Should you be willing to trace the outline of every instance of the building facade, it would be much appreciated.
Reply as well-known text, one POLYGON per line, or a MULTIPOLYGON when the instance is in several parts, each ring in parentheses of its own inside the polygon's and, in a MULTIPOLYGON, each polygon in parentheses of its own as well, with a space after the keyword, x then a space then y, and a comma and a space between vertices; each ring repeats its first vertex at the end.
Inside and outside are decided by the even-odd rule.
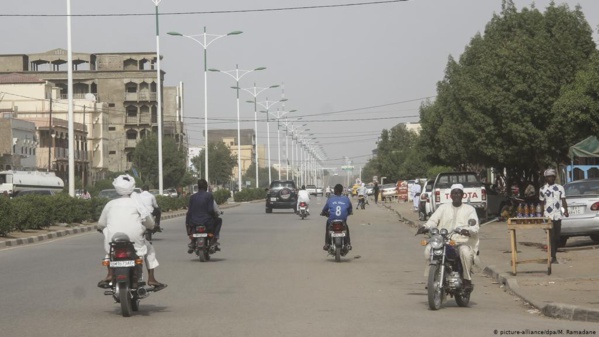
MULTIPOLYGON (((183 123, 182 108, 183 86, 157 88, 163 83, 165 73, 161 72, 159 82, 155 66, 157 60, 155 52, 135 53, 73 53, 73 99, 86 100, 93 96, 96 102, 105 104, 108 118, 107 134, 102 136, 107 139, 107 155, 102 157, 108 170, 118 172, 131 168, 132 152, 139 141, 149 133, 158 133, 158 89, 162 94, 162 107, 163 137, 172 137, 180 144, 187 146, 183 123)), ((53 86, 60 88, 60 95, 57 99, 66 100, 68 96, 67 75, 67 51, 63 49, 55 49, 43 53, 0 55, 0 75, 13 73, 30 75, 49 82, 53 86)))
MULTIPOLYGON (((10 112, 12 118, 28 121, 35 124, 37 143, 37 160, 33 167, 45 171, 56 171, 57 175, 68 181, 68 100, 62 98, 61 89, 54 86, 49 82, 30 75, 16 74, 0 75, 0 92, 2 96, 0 103, 0 109, 10 112)), ((86 185, 93 181, 103 178, 108 170, 106 158, 108 146, 108 120, 107 105, 96 102, 94 94, 87 94, 86 99, 74 99, 73 104, 75 141, 74 142, 75 168, 76 175, 86 185)))

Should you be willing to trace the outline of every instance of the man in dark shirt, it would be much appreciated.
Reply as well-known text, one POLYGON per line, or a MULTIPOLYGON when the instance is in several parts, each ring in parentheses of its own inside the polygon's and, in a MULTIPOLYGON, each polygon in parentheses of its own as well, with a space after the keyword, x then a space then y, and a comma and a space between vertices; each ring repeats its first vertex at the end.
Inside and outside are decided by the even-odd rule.
POLYGON ((219 211, 212 195, 208 190, 208 182, 204 179, 198 179, 198 192, 192 195, 189 202, 188 211, 186 217, 186 225, 187 233, 191 240, 188 251, 189 255, 193 252, 194 242, 192 235, 194 228, 199 225, 204 225, 209 231, 214 233, 213 245, 218 245, 217 241, 218 241, 222 224, 222 219, 218 217, 219 211))

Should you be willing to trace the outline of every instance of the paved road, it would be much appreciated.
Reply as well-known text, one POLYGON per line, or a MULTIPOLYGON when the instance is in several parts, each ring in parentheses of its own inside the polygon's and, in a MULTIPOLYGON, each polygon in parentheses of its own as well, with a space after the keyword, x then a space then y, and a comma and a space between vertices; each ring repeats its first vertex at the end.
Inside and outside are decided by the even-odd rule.
MULTIPOLYGON (((170 284, 166 290, 152 295, 141 302, 140 312, 129 318, 121 318, 119 307, 94 284, 105 274, 100 262, 103 255, 101 235, 94 232, 52 241, 0 250, 0 302, 0 336, 106 336, 111 335, 130 336, 385 336, 430 336, 439 334, 451 327, 453 336, 493 336, 495 330, 570 330, 586 329, 599 333, 599 325, 593 323, 565 322, 540 316, 515 297, 506 293, 489 279, 478 274, 470 308, 458 308, 452 300, 441 311, 429 311, 424 287, 422 248, 412 229, 398 222, 393 212, 371 205, 364 211, 360 210, 349 220, 355 250, 341 263, 336 263, 321 250, 324 233, 322 217, 313 216, 303 221, 288 211, 276 211, 266 215, 262 204, 250 203, 226 210, 222 235, 222 250, 208 263, 200 263, 197 257, 187 254, 182 218, 164 221, 165 232, 157 235, 154 242, 161 265, 156 273, 160 281, 170 284)), ((312 213, 317 214, 322 204, 319 198, 312 207, 312 213)))

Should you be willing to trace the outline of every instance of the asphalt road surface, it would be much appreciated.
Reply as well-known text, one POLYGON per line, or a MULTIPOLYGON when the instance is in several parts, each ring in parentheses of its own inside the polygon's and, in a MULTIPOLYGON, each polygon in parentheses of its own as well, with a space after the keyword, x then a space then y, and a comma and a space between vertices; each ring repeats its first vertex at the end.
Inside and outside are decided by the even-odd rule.
POLYGON ((322 250, 324 238, 324 217, 318 217, 324 198, 312 201, 312 215, 304 220, 286 210, 276 210, 271 214, 265 214, 263 203, 248 203, 225 210, 223 228, 221 233, 222 251, 215 254, 210 262, 203 263, 194 255, 188 255, 182 217, 164 221, 164 232, 156 235, 153 243, 161 264, 156 273, 158 279, 169 287, 141 301, 140 311, 128 318, 121 317, 120 306, 95 285, 106 273, 100 262, 103 256, 102 236, 95 232, 34 244, 0 250, 0 336, 236 336, 436 336, 450 334, 456 336, 492 336, 518 331, 530 334, 536 331, 590 330, 599 333, 599 324, 555 320, 541 316, 516 297, 506 293, 494 281, 478 273, 475 277, 475 290, 468 308, 457 307, 453 299, 448 299, 443 309, 434 312, 428 309, 423 273, 424 263, 420 237, 414 237, 414 230, 399 222, 393 213, 372 203, 364 210, 356 210, 349 221, 354 248, 339 264, 322 250))

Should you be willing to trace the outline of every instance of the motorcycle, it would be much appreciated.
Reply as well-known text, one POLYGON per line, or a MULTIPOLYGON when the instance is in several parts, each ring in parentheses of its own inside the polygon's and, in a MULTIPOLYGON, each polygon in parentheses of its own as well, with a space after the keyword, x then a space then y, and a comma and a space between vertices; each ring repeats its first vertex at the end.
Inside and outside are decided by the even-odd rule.
POLYGON ((440 309, 447 295, 454 297, 458 306, 463 307, 468 306, 473 286, 468 289, 464 286, 462 265, 460 261, 459 253, 455 247, 455 243, 450 237, 455 233, 460 233, 462 229, 457 227, 451 234, 447 229, 442 229, 432 228, 429 232, 429 241, 423 240, 422 245, 430 244, 430 256, 429 273, 427 285, 428 295, 428 302, 430 310, 436 310, 440 309))
POLYGON ((298 213, 302 220, 308 215, 307 207, 307 203, 302 201, 303 202, 299 202, 298 213))
POLYGON ((133 243, 125 233, 117 233, 113 237, 110 247, 109 259, 103 261, 103 265, 113 269, 113 278, 109 285, 109 289, 105 291, 103 295, 112 296, 117 303, 120 303, 123 317, 130 317, 132 312, 139 310, 139 304, 140 300, 149 296, 150 292, 154 291, 153 287, 147 285, 143 280, 143 258, 137 255, 133 243))
MULTIPOLYGON (((218 244, 214 244, 214 236, 213 229, 209 229, 203 225, 198 225, 193 229, 192 236, 194 239, 192 248, 190 247, 196 254, 200 259, 201 262, 205 262, 210 260, 210 256, 220 250, 218 244)), ((220 215, 224 214, 221 210, 220 215)))
POLYGON ((157 220, 157 216, 154 216, 155 227, 152 229, 146 229, 146 231, 144 233, 144 237, 146 241, 151 242, 152 240, 153 234, 157 233, 158 232, 162 232, 162 228, 160 226, 158 221, 157 220))
POLYGON ((356 208, 357 209, 362 208, 360 209, 365 209, 365 196, 363 195, 359 195, 358 198, 358 202, 356 208))
MULTIPOLYGON (((347 226, 344 220, 333 220, 328 224, 327 229, 329 232, 330 240, 328 254, 334 256, 336 262, 340 262, 341 257, 346 255, 349 251, 347 243, 345 239, 347 235, 347 226)), ((330 215, 326 212, 320 214, 327 217, 330 215)))

